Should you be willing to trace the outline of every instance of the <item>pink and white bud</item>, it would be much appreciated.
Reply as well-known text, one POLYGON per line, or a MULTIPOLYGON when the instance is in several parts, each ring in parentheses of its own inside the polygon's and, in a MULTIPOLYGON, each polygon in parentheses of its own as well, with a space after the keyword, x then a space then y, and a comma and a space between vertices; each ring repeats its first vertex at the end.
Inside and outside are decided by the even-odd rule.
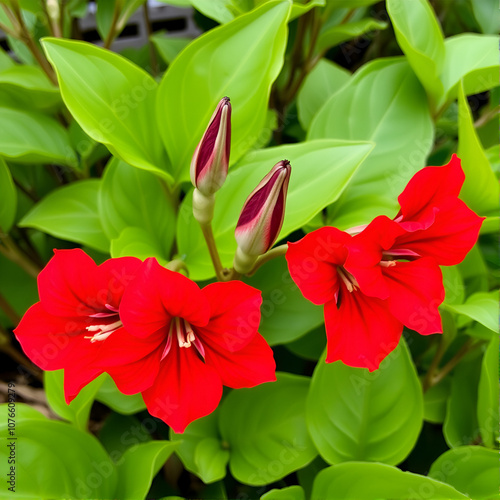
POLYGON ((209 197, 215 193, 224 183, 227 175, 230 152, 231 128, 231 106, 229 97, 224 97, 218 104, 204 133, 202 138, 195 151, 192 159, 190 172, 192 184, 205 196, 209 197))
POLYGON ((249 196, 244 205, 237 224, 235 235, 238 246, 237 255, 235 259, 235 269, 239 272, 243 272, 258 256, 267 252, 273 245, 277 239, 283 223, 285 210, 286 198, 291 170, 291 166, 289 160, 282 160, 275 165, 249 196))

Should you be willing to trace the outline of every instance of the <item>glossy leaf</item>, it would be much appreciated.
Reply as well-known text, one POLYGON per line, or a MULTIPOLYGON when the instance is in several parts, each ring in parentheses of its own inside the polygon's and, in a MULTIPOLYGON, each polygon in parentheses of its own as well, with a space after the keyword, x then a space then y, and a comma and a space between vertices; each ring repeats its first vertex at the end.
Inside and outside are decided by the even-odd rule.
POLYGON ((102 376, 85 386, 76 397, 69 405, 65 401, 64 396, 63 381, 64 377, 63 370, 44 372, 44 388, 46 393, 48 404, 53 411, 62 418, 69 421, 77 428, 84 431, 86 430, 91 408, 96 395, 104 379, 102 376))
POLYGON ((0 136, 0 156, 14 159, 18 162, 27 163, 39 162, 44 163, 53 163, 70 166, 76 166, 76 156, 70 144, 68 135, 65 129, 54 119, 38 112, 7 108, 0 108, 0 128, 2 132, 0 136))
POLYGON ((466 496, 449 485, 431 478, 409 472, 404 472, 397 468, 388 465, 377 463, 350 462, 331 466, 319 473, 314 483, 311 500, 333 499, 342 500, 362 499, 367 500, 393 499, 418 500, 467 500, 466 496))
POLYGON ((479 427, 482 439, 486 446, 493 448, 499 443, 499 430, 498 428, 499 414, 498 402, 500 397, 498 376, 499 370, 499 341, 498 336, 494 336, 491 340, 487 348, 483 357, 478 390, 478 395, 477 414, 479 427))
MULTIPOLYGON (((213 224, 215 237, 223 264, 227 266, 231 266, 236 246, 234 231, 241 209, 247 197, 279 159, 288 159, 293 166, 288 190, 284 222, 279 237, 281 239, 303 226, 323 208, 337 199, 348 185, 356 171, 363 162, 372 148, 371 144, 347 141, 332 141, 326 140, 280 146, 257 151, 246 156, 228 176, 223 190, 218 193, 213 224)), ((213 271, 202 234, 198 225, 191 215, 191 197, 187 197, 181 205, 177 234, 180 255, 184 258, 193 279, 206 279, 213 276, 213 271)))
POLYGON ((376 142, 374 150, 359 170, 340 201, 328 208, 328 224, 343 229, 367 223, 380 214, 395 216, 398 210, 397 197, 414 173, 425 166, 428 153, 433 142, 433 126, 423 89, 406 62, 401 57, 371 61, 363 66, 343 88, 328 99, 312 121, 307 139, 331 138, 349 140, 367 140, 376 142))
POLYGON ((171 64, 178 55, 192 40, 188 38, 178 37, 168 37, 163 34, 155 33, 151 38, 160 55, 167 64, 171 64))
POLYGON ((424 419, 429 422, 441 424, 444 422, 446 414, 447 402, 450 394, 451 386, 451 379, 447 377, 436 385, 429 388, 424 394, 424 419))
POLYGON ((146 408, 144 401, 141 394, 127 395, 124 394, 119 391, 111 377, 107 374, 103 376, 104 380, 97 393, 96 399, 118 413, 128 415, 136 413, 146 408))
POLYGON ((422 425, 423 411, 423 400, 419 381, 403 338, 399 345, 381 364, 379 369, 371 373, 366 369, 349 367, 339 361, 330 364, 324 363, 324 356, 319 362, 314 373, 307 401, 307 421, 309 430, 315 444, 322 457, 331 464, 354 460, 377 461, 393 465, 400 463, 414 447, 422 425))
POLYGON ((101 225, 98 207, 98 194, 100 187, 100 181, 95 179, 76 182, 53 191, 34 206, 32 210, 19 222, 19 227, 31 227, 60 238, 84 244, 106 253, 109 249, 109 241, 106 236, 101 225))
POLYGON ((118 486, 114 497, 125 500, 135 500, 145 498, 155 476, 178 445, 168 441, 151 441, 151 442, 134 445, 125 452, 117 465, 118 479, 118 486))
POLYGON ((245 280, 250 285, 262 291, 263 302, 261 306, 261 322, 259 326, 259 331, 270 345, 287 343, 296 339, 323 323, 323 308, 314 305, 305 299, 298 288, 290 277, 284 257, 266 263, 254 276, 245 280))
POLYGON ((279 372, 277 381, 252 388, 232 391, 221 404, 219 424, 222 438, 230 444, 230 469, 232 474, 238 481, 251 485, 262 485, 272 483, 303 467, 313 460, 317 453, 308 434, 305 421, 305 402, 309 386, 309 378, 279 372))
POLYGON ((273 489, 263 495, 260 500, 305 500, 305 494, 303 488, 300 486, 294 485, 296 486, 291 486, 280 489, 273 489))
POLYGON ((290 7, 290 3, 273 1, 218 28, 212 30, 197 39, 184 50, 168 69, 160 85, 156 107, 158 127, 169 155, 176 180, 188 180, 191 157, 219 100, 225 95, 231 98, 234 111, 232 121, 233 131, 231 139, 231 162, 235 162, 255 143, 265 122, 270 89, 282 66, 287 34, 286 23, 290 7))
POLYGON ((483 0, 478 2, 471 2, 473 12, 475 17, 481 28, 483 33, 490 33, 495 34, 500 31, 500 16, 498 16, 498 6, 496 0, 483 0))
POLYGON ((149 257, 154 257, 164 266, 169 260, 168 256, 165 252, 155 235, 142 228, 134 227, 127 227, 121 232, 119 237, 112 240, 110 250, 111 256, 114 258, 128 256, 132 256, 144 260, 149 257))
POLYGON ((350 74, 347 70, 333 63, 326 59, 321 59, 314 69, 309 73, 299 91, 297 99, 298 118, 304 130, 308 129, 313 118, 327 99, 337 91, 349 80, 350 74))
POLYGON ((440 481, 446 482, 465 494, 467 498, 474 500, 490 500, 498 498, 498 493, 500 485, 500 481, 498 473, 498 451, 486 449, 479 446, 464 446, 447 451, 443 454, 433 463, 429 472, 429 476, 440 481))
POLYGON ((324 352, 326 345, 326 333, 324 323, 318 327, 310 331, 301 337, 291 342, 287 342, 285 345, 287 349, 294 353, 295 355, 308 360, 318 361, 324 352))
POLYGON ((167 162, 158 132, 151 118, 154 114, 157 85, 153 78, 143 70, 122 57, 88 43, 50 38, 45 38, 43 44, 47 56, 56 69, 63 99, 69 110, 87 134, 95 140, 106 145, 114 155, 135 166, 155 173, 166 179, 171 178, 166 170, 167 162))
POLYGON ((0 156, 0 184, 1 188, 0 205, 0 232, 8 233, 13 225, 16 214, 17 202, 17 194, 10 171, 4 160, 0 156))

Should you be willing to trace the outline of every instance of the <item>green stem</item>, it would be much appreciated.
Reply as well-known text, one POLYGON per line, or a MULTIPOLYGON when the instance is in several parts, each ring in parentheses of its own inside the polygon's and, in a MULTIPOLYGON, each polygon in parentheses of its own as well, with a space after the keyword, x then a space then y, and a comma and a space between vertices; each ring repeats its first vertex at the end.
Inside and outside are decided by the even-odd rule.
POLYGON ((267 252, 258 258, 254 266, 251 270, 246 276, 251 276, 263 265, 269 261, 275 258, 282 256, 286 254, 288 248, 288 244, 283 244, 272 249, 267 252))
POLYGON ((115 2, 112 18, 109 31, 104 41, 103 47, 109 50, 116 36, 116 26, 119 19, 120 11, 119 2, 115 2))
POLYGON ((42 269, 25 255, 25 254, 10 237, 9 235, 2 233, 0 228, 0 253, 23 269, 26 273, 35 278, 36 278, 41 270, 42 269))
POLYGON ((146 26, 147 33, 148 39, 148 46, 150 58, 151 66, 151 72, 154 78, 158 73, 158 62, 154 45, 151 39, 153 33, 150 20, 147 0, 143 5, 143 13, 146 26))
POLYGON ((8 319, 12 322, 13 325, 18 325, 21 319, 14 309, 13 308, 8 302, 2 294, 0 292, 0 309, 2 309, 6 315, 8 319))
POLYGON ((224 269, 217 249, 211 223, 205 224, 200 224, 201 229, 207 245, 210 255, 216 274, 218 281, 226 281, 228 278, 228 274, 224 269))

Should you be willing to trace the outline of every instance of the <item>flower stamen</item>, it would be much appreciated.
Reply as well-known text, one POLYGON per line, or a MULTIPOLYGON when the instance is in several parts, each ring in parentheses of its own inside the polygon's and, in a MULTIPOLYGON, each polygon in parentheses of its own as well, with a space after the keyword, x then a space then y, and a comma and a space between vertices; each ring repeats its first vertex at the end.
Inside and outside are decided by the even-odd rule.
POLYGON ((354 276, 350 273, 344 268, 340 266, 339 266, 337 270, 338 273, 341 279, 345 285, 348 291, 351 292, 355 291, 359 288, 359 284, 354 276))
POLYGON ((93 325, 86 327, 86 330, 90 332, 99 332, 91 336, 85 336, 86 339, 90 339, 91 343, 98 341, 102 341, 109 337, 115 331, 123 326, 122 322, 120 320, 106 325, 93 325))

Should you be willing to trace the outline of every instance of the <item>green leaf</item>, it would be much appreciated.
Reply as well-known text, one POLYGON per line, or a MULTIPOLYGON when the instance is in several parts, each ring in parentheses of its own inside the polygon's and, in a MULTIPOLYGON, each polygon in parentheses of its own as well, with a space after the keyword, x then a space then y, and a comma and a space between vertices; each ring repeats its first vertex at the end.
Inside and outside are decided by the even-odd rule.
POLYGON ((326 346, 326 333, 324 323, 296 340, 285 344, 286 348, 295 354, 295 355, 308 360, 317 361, 321 357, 326 346))
POLYGON ((0 183, 2 194, 0 198, 0 231, 7 234, 10 230, 15 220, 17 204, 17 194, 10 171, 4 160, 0 156, 0 183))
POLYGON ((175 234, 176 218, 172 203, 167 198, 167 194, 162 185, 162 181, 156 176, 148 172, 137 169, 115 157, 106 167, 99 193, 99 207, 103 227, 105 232, 110 239, 119 238, 119 242, 113 241, 113 255, 133 255, 139 257, 156 256, 168 260, 175 234), (144 254, 143 249, 154 248, 156 253, 150 255, 144 254), (142 255, 136 255, 138 249, 142 255))
POLYGON ((313 460, 317 453, 307 431, 305 419, 305 402, 309 386, 309 378, 278 372, 276 382, 264 384, 254 388, 232 391, 221 404, 219 424, 222 437, 230 444, 230 470, 235 479, 246 484, 257 486, 272 483, 303 467, 313 460))
POLYGON ((109 375, 105 375, 104 380, 96 395, 96 399, 118 413, 128 415, 136 413, 145 409, 146 407, 141 394, 127 395, 120 392, 112 379, 109 375))
POLYGON ((157 105, 157 120, 159 129, 173 166, 176 180, 188 180, 190 159, 199 141, 219 100, 225 95, 230 96, 233 106, 231 148, 231 162, 235 162, 256 142, 265 122, 271 86, 281 69, 287 36, 287 27, 286 23, 290 8, 290 3, 273 1, 220 27, 213 29, 194 41, 179 55, 168 69, 159 87, 157 105))
POLYGON ((164 34, 160 33, 156 33, 149 38, 154 44, 160 55, 167 64, 171 64, 181 51, 192 41, 190 38, 174 37, 169 37, 164 34))
POLYGON ((309 73, 299 91, 297 99, 298 118, 304 130, 308 129, 313 118, 327 99, 336 92, 349 80, 350 74, 347 70, 333 63, 326 59, 321 59, 314 69, 309 73))
POLYGON ((470 354, 457 365, 453 371, 450 396, 448 400, 446 416, 443 427, 443 433, 447 443, 450 448, 473 443, 479 436, 479 432, 477 416, 478 384, 481 370, 481 353, 477 350, 470 354))
POLYGON ((2 72, 6 70, 15 66, 16 65, 14 61, 4 50, 0 48, 0 72, 2 72))
POLYGON ((106 39, 113 24, 113 20, 115 9, 117 9, 118 15, 114 29, 114 36, 118 35, 124 28, 128 20, 137 9, 139 7, 146 1, 144 0, 105 0, 97 3, 97 12, 96 14, 97 28, 102 39, 106 39))
POLYGON ((498 499, 499 482, 498 469, 498 451, 486 449, 478 446, 465 446, 449 450, 443 454, 433 463, 429 472, 429 476, 438 480, 446 482, 462 492, 469 498, 473 500, 489 500, 498 499))
POLYGON ((500 190, 498 182, 476 133, 473 120, 462 85, 460 85, 458 94, 459 114, 459 137, 457 154, 462 159, 462 166, 465 173, 465 181, 459 196, 472 210, 481 215, 493 213, 498 215, 500 190))
POLYGON ((370 18, 366 18, 358 21, 334 26, 328 27, 326 29, 321 31, 317 41, 316 50, 321 52, 340 44, 348 40, 359 37, 371 31, 387 29, 388 24, 385 22, 370 18))
POLYGON ((462 277, 457 266, 450 266, 444 267, 444 265, 441 269, 443 277, 443 283, 445 290, 445 304, 463 304, 465 297, 465 289, 462 277))
POLYGON ((117 465, 118 477, 118 486, 114 498, 118 498, 122 500, 135 500, 145 498, 149 490, 153 479, 177 446, 177 443, 173 443, 168 441, 154 441, 146 443, 138 444, 133 446, 126 451, 117 465))
POLYGON ((444 92, 444 87, 439 77, 443 66, 445 54, 444 38, 438 21, 432 8, 427 0, 413 0, 409 2, 402 0, 387 0, 387 9, 393 25, 397 41, 399 45, 407 57, 409 63, 427 92, 432 106, 435 110, 444 92))
POLYGON ((464 304, 446 304, 443 306, 447 309, 467 317, 480 323, 492 331, 498 333, 498 313, 499 291, 493 291, 487 293, 483 292, 475 293, 468 298, 464 304))
POLYGON ((414 447, 422 425, 423 413, 423 400, 419 380, 403 338, 399 345, 381 364, 379 369, 370 373, 367 369, 349 367, 339 361, 326 365, 324 355, 315 369, 307 401, 307 421, 309 430, 315 444, 322 457, 330 464, 353 460, 378 461, 393 465, 400 463, 414 447))
POLYGON ((500 17, 498 14, 498 3, 494 0, 483 0, 479 1, 472 1, 471 3, 474 16, 480 26, 483 33, 497 34, 500 30, 500 17))
POLYGON ((156 237, 143 228, 131 227, 127 227, 121 232, 119 237, 111 241, 110 254, 114 258, 129 256, 135 257, 144 260, 149 257, 155 257, 161 265, 165 265, 169 260, 168 255, 164 251, 156 237))
POLYGON ((344 500, 360 499, 367 500, 394 499, 417 500, 440 500, 467 499, 467 497, 449 485, 421 475, 402 471, 395 467, 378 463, 351 462, 334 465, 320 472, 315 480, 311 500, 331 499, 344 500))
POLYGON ((23 218, 19 223, 19 227, 31 227, 47 233, 53 236, 71 241, 84 244, 106 253, 109 251, 109 241, 104 233, 99 217, 98 202, 98 196, 101 180, 90 179, 73 183, 55 190, 35 205, 23 218))
POLYGON ((16 65, 0 72, 0 88, 9 94, 19 98, 27 105, 39 109, 51 109, 61 104, 61 99, 59 89, 52 84, 46 75, 39 67, 23 65, 16 65))
POLYGON ((250 285, 262 291, 261 320, 259 331, 270 345, 283 344, 294 340, 302 336, 309 331, 323 323, 323 308, 315 305, 305 299, 291 278, 284 257, 272 261, 264 265, 253 277, 244 280, 250 285))
POLYGON ((180 458, 185 468, 189 471, 201 478, 202 481, 207 484, 223 479, 226 475, 226 470, 229 459, 229 451, 223 447, 222 442, 218 428, 219 409, 205 417, 193 421, 185 430, 183 434, 176 434, 170 428, 170 437, 171 441, 180 443, 175 452, 180 458))
POLYGON ((387 58, 366 63, 342 89, 329 98, 313 119, 308 134, 308 139, 331 138, 349 140, 367 140, 376 142, 374 150, 363 164, 339 201, 328 209, 328 224, 344 229, 370 222, 377 215, 395 216, 398 210, 397 198, 414 173, 425 166, 428 153, 433 143, 433 126, 426 97, 420 84, 406 62, 400 58, 387 58))
POLYGON ((154 116, 157 85, 153 78, 143 70, 126 59, 89 43, 51 38, 46 38, 42 42, 48 58, 56 70, 63 99, 69 110, 87 134, 98 142, 105 144, 114 155, 139 168, 151 171, 168 180, 172 177, 166 171, 167 162, 158 132, 151 118, 154 116))
POLYGON ((424 393, 424 419, 429 422, 440 424, 444 422, 446 414, 447 401, 449 397, 451 388, 451 379, 447 377, 437 384, 431 387, 424 393))
POLYGON ((443 83, 446 95, 446 101, 451 103, 457 96, 460 82, 463 78, 464 91, 466 95, 475 94, 491 89, 499 84, 498 73, 499 69, 498 52, 499 36, 487 36, 470 33, 464 33, 450 37, 445 40, 445 57, 442 70, 441 79, 443 83))
POLYGON ((48 404, 53 411, 62 418, 70 422, 77 428, 84 431, 86 430, 91 408, 96 395, 104 379, 102 376, 96 379, 83 388, 73 401, 68 405, 65 400, 64 396, 63 379, 63 370, 44 372, 44 387, 46 394, 48 404))
MULTIPOLYGON (((247 155, 228 176, 224 188, 217 195, 213 225, 215 237, 222 261, 225 266, 230 266, 237 246, 234 237, 234 230, 242 207, 247 197, 277 161, 286 158, 291 161, 292 171, 287 196, 285 216, 279 239, 285 238, 289 234, 303 226, 326 206, 337 199, 349 183, 355 172, 365 159, 372 148, 371 144, 347 141, 323 140, 287 145, 260 150, 247 155)), ((182 204, 180 211, 177 237, 179 252, 186 262, 192 279, 198 280, 210 278, 214 275, 205 242, 199 226, 191 215, 191 197, 187 197, 182 204)))
POLYGON ((261 497, 261 500, 305 500, 305 494, 303 488, 300 486, 294 485, 296 486, 291 486, 281 489, 273 489, 266 493, 261 497))
POLYGON ((375 0, 327 0, 326 3, 335 7, 336 8, 353 8, 371 5, 378 2, 375 0))
POLYGON ((0 156, 14 159, 18 162, 27 163, 41 162, 45 163, 52 162, 63 165, 76 166, 76 156, 70 144, 67 132, 55 119, 37 112, 6 108, 0 108, 0 129, 2 133, 0 137, 0 156))
POLYGON ((485 445, 492 448, 498 444, 499 438, 499 431, 498 427, 499 415, 499 411, 498 402, 500 397, 498 376, 499 370, 499 341, 498 336, 494 336, 491 340, 485 352, 482 362, 481 373, 479 382, 477 412, 478 422, 481 436, 485 445))

